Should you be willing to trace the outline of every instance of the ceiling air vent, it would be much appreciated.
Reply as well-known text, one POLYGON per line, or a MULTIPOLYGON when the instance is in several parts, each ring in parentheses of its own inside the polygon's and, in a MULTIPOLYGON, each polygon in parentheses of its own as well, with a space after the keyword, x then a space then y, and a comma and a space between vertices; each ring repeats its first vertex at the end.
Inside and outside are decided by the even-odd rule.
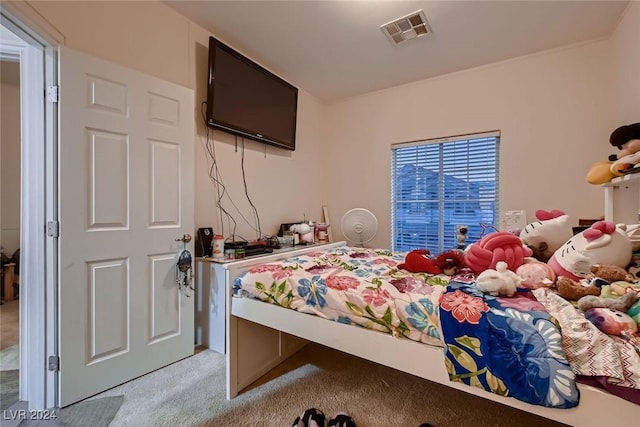
POLYGON ((413 39, 431 32, 430 30, 423 11, 419 10, 410 14, 387 23, 381 26, 382 31, 394 44, 398 44, 407 40, 413 39))

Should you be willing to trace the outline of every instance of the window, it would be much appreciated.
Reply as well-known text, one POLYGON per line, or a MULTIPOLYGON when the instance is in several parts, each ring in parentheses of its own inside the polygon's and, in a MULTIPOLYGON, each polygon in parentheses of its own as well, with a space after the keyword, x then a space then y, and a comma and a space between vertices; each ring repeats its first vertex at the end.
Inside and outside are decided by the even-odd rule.
POLYGON ((499 132, 492 132, 442 139, 396 144, 392 144, 392 173, 391 191, 392 249, 400 251, 407 251, 418 248, 425 248, 436 254, 458 247, 457 225, 465 225, 468 230, 466 244, 475 242, 499 224, 499 132))

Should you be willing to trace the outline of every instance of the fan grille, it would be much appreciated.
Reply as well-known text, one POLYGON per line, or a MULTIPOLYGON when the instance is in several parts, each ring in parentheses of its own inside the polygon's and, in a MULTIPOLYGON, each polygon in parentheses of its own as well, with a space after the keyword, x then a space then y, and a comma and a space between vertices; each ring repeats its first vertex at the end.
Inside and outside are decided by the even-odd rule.
POLYGON ((362 245, 372 240, 377 231, 377 219, 371 211, 363 208, 354 208, 345 213, 342 218, 341 225, 342 233, 348 240, 357 244, 362 245))

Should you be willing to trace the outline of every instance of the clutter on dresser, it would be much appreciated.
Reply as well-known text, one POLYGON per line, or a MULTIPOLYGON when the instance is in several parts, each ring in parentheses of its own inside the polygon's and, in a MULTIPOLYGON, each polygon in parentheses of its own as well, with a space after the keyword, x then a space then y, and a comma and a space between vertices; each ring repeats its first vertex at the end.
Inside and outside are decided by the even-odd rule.
MULTIPOLYGON (((290 239, 293 238, 293 246, 298 245, 307 245, 316 243, 316 225, 314 222, 305 220, 295 223, 282 223, 277 236, 285 239, 284 243, 285 247, 290 245, 290 239)), ((326 227, 325 229, 325 237, 326 235, 326 227)))
POLYGON ((316 223, 315 225, 316 237, 316 241, 319 243, 327 243, 328 241, 328 229, 330 225, 326 223, 316 223))

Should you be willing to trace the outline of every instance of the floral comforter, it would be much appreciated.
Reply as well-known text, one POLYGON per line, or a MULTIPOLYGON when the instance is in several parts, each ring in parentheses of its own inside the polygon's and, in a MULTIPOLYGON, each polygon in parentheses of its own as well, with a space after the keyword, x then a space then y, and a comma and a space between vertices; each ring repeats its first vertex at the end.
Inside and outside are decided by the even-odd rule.
POLYGON ((236 279, 234 285, 234 293, 256 298, 284 307, 348 324, 352 324, 433 345, 442 346, 438 315, 438 303, 449 277, 407 272, 396 267, 404 261, 404 253, 394 253, 383 250, 343 247, 328 250, 314 252, 275 263, 256 266, 236 279))
POLYGON ((451 282, 448 276, 411 273, 396 267, 405 260, 405 253, 374 249, 341 247, 310 253, 274 263, 255 266, 234 281, 234 294, 259 299, 288 308, 347 324, 352 324, 443 348, 446 368, 452 381, 458 381, 506 396, 511 396, 529 403, 552 407, 564 408, 576 406, 579 398, 574 375, 564 355, 559 329, 551 316, 530 294, 512 298, 497 298, 484 295, 473 285, 473 278, 456 277, 451 282))

